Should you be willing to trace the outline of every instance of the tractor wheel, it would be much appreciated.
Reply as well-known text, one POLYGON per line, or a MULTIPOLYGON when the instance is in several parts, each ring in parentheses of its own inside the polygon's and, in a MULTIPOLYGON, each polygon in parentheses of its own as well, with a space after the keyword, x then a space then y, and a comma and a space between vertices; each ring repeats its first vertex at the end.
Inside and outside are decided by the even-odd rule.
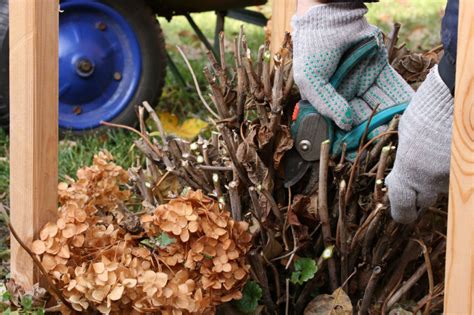
MULTIPOLYGON (((145 101, 154 102, 160 97, 165 77, 166 57, 163 33, 154 13, 144 0, 63 0, 61 4, 61 11, 59 21, 59 126, 63 132, 68 131, 78 134, 98 129, 102 120, 119 124, 134 125, 137 121, 135 106, 145 101)), ((0 79, 0 126, 5 128, 8 124, 8 0, 0 0, 0 64, 1 68, 0 79)))

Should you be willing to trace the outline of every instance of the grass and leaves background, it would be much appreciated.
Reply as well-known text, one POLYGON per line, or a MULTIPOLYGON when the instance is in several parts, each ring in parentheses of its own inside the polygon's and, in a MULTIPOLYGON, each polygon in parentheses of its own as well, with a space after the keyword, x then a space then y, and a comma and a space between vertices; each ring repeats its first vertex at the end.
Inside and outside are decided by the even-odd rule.
MULTIPOLYGON (((205 127, 206 113, 192 86, 192 78, 176 48, 176 44, 182 47, 189 59, 202 89, 207 89, 201 69, 206 65, 205 48, 194 33, 184 17, 176 17, 169 21, 163 18, 159 19, 165 35, 167 49, 182 75, 187 86, 183 87, 169 70, 167 74, 166 83, 161 99, 155 104, 162 118, 166 121, 168 130, 178 134, 186 132, 189 137, 199 132, 201 128, 205 127)), ((372 23, 381 27, 384 32, 389 32, 394 22, 399 22, 403 25, 399 36, 411 50, 431 49, 440 43, 440 23, 446 0, 382 0, 378 3, 369 5, 368 19, 372 23)), ((109 130, 100 134, 75 137, 66 135, 61 141, 59 148, 59 169, 60 181, 69 176, 74 178, 77 168, 91 163, 93 155, 101 149, 107 149, 116 159, 117 164, 128 167, 138 160, 133 143, 137 135, 119 130, 109 130)), ((0 202, 9 204, 9 195, 8 191, 9 181, 9 138, 6 132, 0 129, 0 202)), ((192 14, 194 18, 205 34, 212 42, 215 25, 215 13, 192 14)), ((264 41, 265 37, 264 29, 253 25, 244 24, 248 41, 253 50, 264 41)), ((6 276, 3 264, 8 256, 8 248, 5 239, 7 235, 0 227, 0 279, 6 276)), ((241 22, 229 19, 225 20, 225 29, 227 40, 238 34, 241 22)), ((271 15, 271 4, 254 8, 268 16, 271 15)))

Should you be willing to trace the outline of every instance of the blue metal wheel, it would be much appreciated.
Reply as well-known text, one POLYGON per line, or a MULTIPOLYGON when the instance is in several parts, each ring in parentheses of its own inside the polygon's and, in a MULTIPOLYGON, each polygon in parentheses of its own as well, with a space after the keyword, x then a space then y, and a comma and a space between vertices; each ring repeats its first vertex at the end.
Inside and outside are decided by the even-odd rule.
POLYGON ((85 131, 99 127, 101 121, 112 121, 132 125, 136 120, 134 106, 145 100, 154 101, 161 92, 164 78, 164 45, 161 30, 153 14, 143 1, 116 0, 103 1, 85 0, 66 0, 61 2, 59 42, 59 124, 60 128, 78 132, 85 131), (155 61, 153 57, 161 60, 155 61))

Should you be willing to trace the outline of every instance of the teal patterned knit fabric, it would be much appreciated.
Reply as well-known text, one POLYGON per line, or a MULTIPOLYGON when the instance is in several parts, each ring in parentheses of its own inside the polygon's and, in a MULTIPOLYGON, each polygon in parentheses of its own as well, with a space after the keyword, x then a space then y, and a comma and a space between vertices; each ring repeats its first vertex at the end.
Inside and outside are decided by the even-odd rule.
POLYGON ((368 118, 378 104, 380 110, 410 100, 414 91, 388 63, 386 49, 383 44, 383 37, 381 31, 367 22, 364 16, 368 10, 363 4, 353 3, 315 5, 302 17, 293 16, 294 77, 304 100, 308 100, 321 114, 332 119, 343 130, 350 130, 368 118), (347 50, 362 40, 370 37, 376 37, 379 45, 378 53, 356 66, 343 81, 337 91, 329 84, 329 80, 336 70, 342 57, 347 50))

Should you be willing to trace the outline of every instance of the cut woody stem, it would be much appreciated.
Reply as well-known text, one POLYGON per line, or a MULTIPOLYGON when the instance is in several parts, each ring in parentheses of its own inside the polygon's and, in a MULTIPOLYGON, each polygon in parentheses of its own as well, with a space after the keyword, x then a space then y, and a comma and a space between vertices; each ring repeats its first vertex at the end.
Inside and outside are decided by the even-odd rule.
MULTIPOLYGON (((323 241, 326 248, 332 245, 333 241, 331 233, 331 228, 329 219, 328 208, 327 196, 328 192, 327 188, 328 172, 329 157, 330 147, 330 141, 326 140, 321 144, 320 163, 319 186, 318 194, 318 198, 319 214, 322 226, 323 241)), ((328 264, 331 290, 334 291, 338 288, 338 284, 336 266, 334 256, 328 259, 328 264)))

